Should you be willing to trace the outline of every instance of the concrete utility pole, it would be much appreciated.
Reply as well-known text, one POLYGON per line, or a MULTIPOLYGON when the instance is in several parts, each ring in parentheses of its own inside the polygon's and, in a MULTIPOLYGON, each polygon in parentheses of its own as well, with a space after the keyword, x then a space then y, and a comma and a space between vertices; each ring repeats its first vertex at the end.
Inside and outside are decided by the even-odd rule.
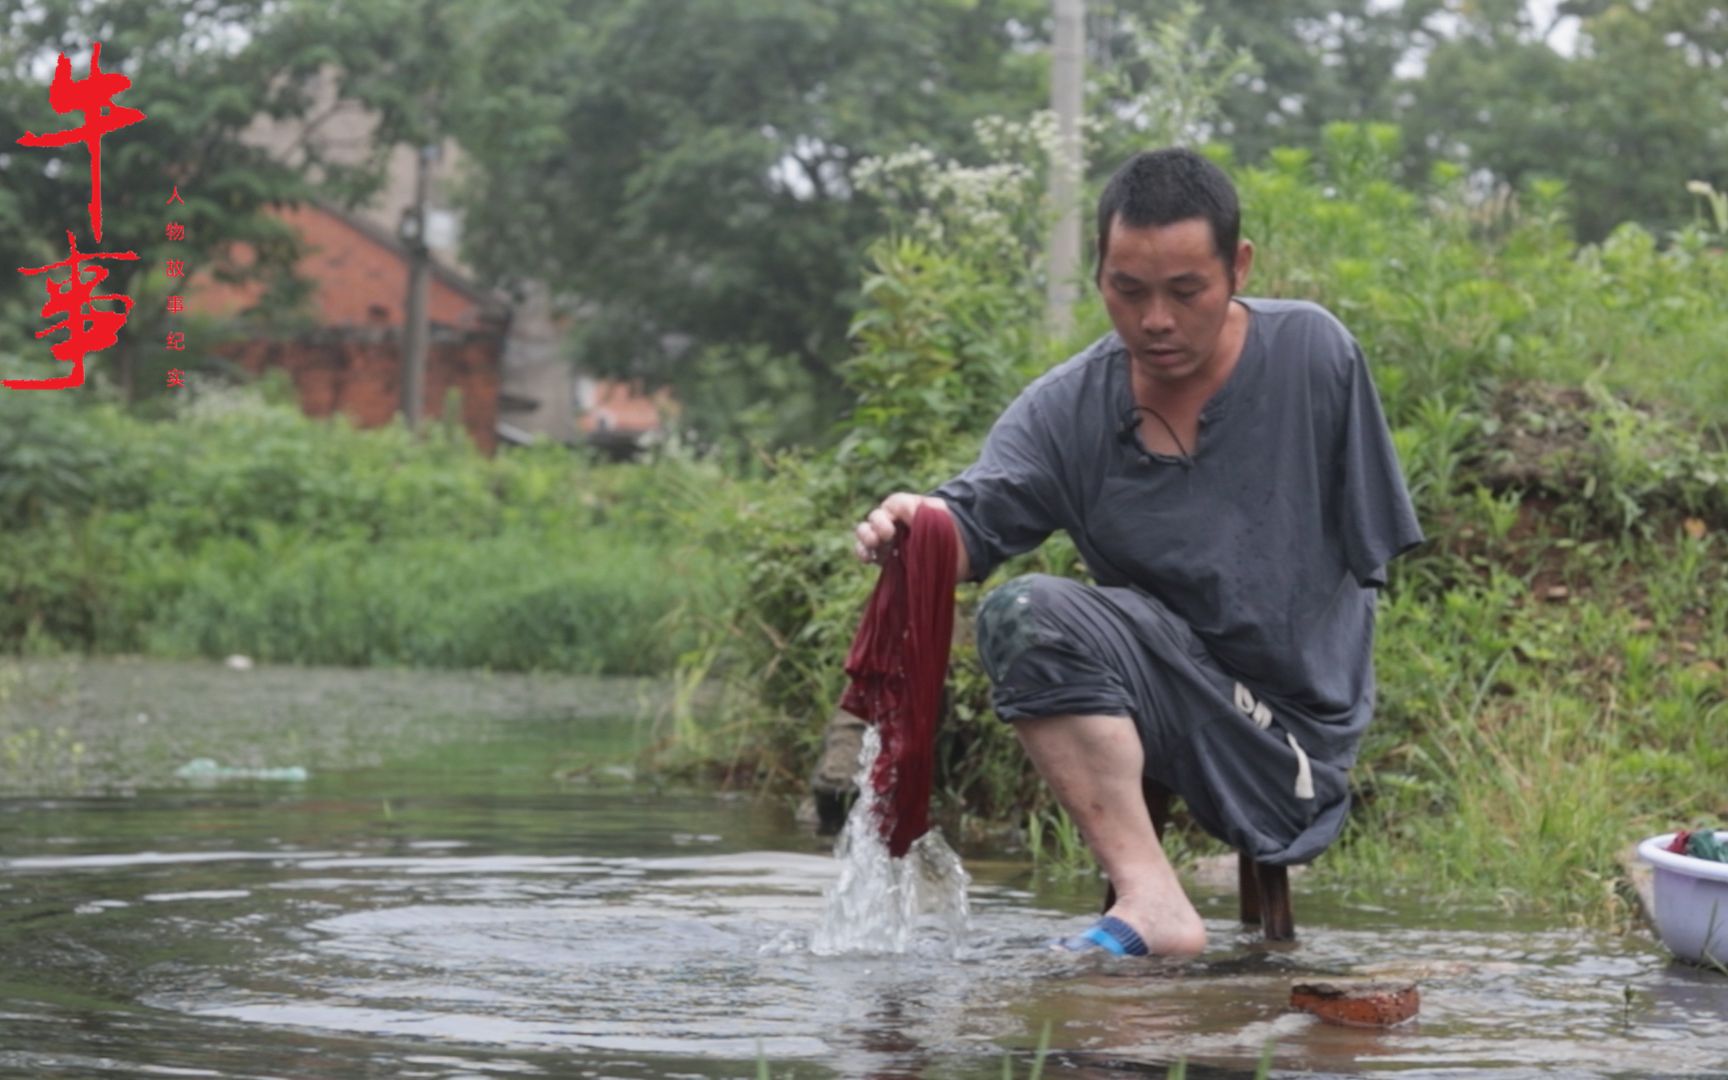
POLYGON ((437 151, 436 146, 426 145, 418 149, 414 204, 405 211, 402 232, 410 257, 410 274, 406 301, 401 410, 410 431, 419 431, 425 393, 425 377, 429 331, 428 294, 430 271, 430 256, 426 238, 426 225, 430 170, 437 151))
POLYGON ((1055 28, 1052 59, 1051 106, 1057 118, 1061 150, 1050 175, 1050 198, 1058 214, 1048 250, 1047 323, 1052 336, 1063 336, 1071 327, 1072 308, 1077 299, 1081 246, 1079 192, 1084 171, 1083 150, 1079 127, 1082 109, 1085 30, 1085 0, 1053 0, 1055 28))

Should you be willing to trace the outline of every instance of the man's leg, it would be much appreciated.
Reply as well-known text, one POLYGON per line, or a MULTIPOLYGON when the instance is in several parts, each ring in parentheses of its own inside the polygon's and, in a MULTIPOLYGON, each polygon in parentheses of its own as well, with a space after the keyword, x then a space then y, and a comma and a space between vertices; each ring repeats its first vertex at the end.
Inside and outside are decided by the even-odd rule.
POLYGON ((1077 826, 1117 893, 1116 904, 1107 912, 1134 927, 1153 955, 1192 956, 1201 953, 1207 940, 1203 923, 1182 888, 1153 829, 1140 784, 1145 754, 1133 721, 1126 716, 1084 715, 1020 719, 1013 722, 1017 735, 1037 769, 1077 826))

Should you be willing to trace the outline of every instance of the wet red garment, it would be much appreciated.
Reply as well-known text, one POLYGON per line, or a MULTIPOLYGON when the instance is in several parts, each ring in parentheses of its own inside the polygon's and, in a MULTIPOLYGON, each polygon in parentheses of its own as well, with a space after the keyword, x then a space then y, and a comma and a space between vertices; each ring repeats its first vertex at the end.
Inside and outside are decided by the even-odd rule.
POLYGON ((851 680, 840 706, 877 727, 882 745, 871 774, 880 829, 893 857, 903 856, 913 842, 928 829, 936 734, 951 644, 957 555, 955 526, 946 511, 926 505, 914 517, 911 527, 897 525, 895 543, 886 556, 844 667, 851 680))

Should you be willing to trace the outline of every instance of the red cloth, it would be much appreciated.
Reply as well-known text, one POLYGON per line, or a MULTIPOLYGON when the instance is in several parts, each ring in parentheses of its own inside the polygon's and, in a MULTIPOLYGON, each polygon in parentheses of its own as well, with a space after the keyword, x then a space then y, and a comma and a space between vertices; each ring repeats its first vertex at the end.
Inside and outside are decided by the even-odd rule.
POLYGON ((927 505, 915 514, 910 529, 900 523, 846 661, 845 670, 851 680, 840 706, 877 727, 882 744, 870 780, 878 797, 875 808, 880 829, 893 857, 903 856, 915 840, 928 830, 936 735, 951 644, 957 554, 955 526, 946 511, 927 505))

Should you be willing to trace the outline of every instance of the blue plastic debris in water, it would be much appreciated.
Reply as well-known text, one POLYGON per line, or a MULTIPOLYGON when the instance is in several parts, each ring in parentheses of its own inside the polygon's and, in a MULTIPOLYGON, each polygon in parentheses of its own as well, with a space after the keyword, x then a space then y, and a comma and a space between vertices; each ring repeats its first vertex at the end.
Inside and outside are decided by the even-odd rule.
POLYGON ((303 782, 308 779, 308 771, 302 766, 272 767, 253 767, 223 766, 212 759, 200 758, 188 762, 175 771, 176 778, 188 780, 258 780, 303 782))

